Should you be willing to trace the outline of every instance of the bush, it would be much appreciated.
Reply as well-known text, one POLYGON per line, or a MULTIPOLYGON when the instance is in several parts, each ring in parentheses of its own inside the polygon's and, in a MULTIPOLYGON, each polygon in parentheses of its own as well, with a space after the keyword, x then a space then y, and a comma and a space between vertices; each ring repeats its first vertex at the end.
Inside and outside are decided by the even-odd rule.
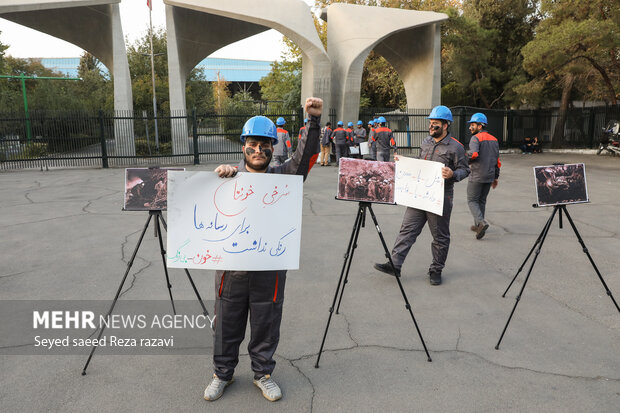
POLYGON ((27 158, 38 158, 43 157, 49 154, 48 147, 48 143, 29 143, 25 145, 22 157, 27 158))
POLYGON ((159 152, 156 151, 155 143, 150 141, 150 154, 149 151, 149 146, 146 139, 135 139, 135 145, 136 155, 139 156, 164 155, 172 155, 172 142, 159 142, 159 152))

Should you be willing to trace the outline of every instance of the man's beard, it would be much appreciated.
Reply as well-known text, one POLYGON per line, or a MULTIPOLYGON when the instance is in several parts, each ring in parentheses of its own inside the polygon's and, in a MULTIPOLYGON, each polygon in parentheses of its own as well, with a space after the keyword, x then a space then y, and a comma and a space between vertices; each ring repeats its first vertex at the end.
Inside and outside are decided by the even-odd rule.
POLYGON ((255 170, 263 170, 267 168, 272 158, 272 150, 268 149, 261 150, 261 152, 257 154, 256 151, 248 147, 245 151, 245 159, 246 165, 255 170))
POLYGON ((438 138, 442 136, 443 132, 443 128, 440 128, 436 130, 432 130, 430 133, 430 136, 434 138, 438 138))

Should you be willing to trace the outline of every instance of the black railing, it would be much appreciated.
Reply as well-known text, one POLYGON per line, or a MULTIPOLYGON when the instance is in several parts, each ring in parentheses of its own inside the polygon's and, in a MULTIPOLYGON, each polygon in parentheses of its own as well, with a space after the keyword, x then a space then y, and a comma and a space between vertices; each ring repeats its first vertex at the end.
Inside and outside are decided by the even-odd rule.
MULTIPOLYGON (((199 112, 160 114, 155 118, 147 113, 118 112, 112 113, 103 112, 91 113, 74 111, 52 112, 31 112, 27 123, 23 114, 0 114, 0 169, 82 166, 142 166, 234 160, 239 159, 240 145, 239 137, 244 122, 251 116, 262 114, 274 120, 282 116, 295 146, 299 129, 303 124, 303 109, 285 110, 275 106, 256 106, 232 113, 199 112), (25 129, 30 127, 30 135, 25 129)), ((518 147, 526 136, 537 136, 544 146, 549 144, 558 118, 557 110, 489 110, 467 107, 456 107, 452 109, 454 120, 450 130, 464 145, 470 140, 466 122, 474 112, 484 112, 489 120, 489 131, 498 138, 503 148, 518 147)), ((406 111, 375 108, 361 108, 359 118, 366 126, 368 121, 379 116, 385 117, 401 152, 416 154, 423 139, 428 135, 427 118, 430 109, 410 109, 406 111)), ((573 109, 569 111, 564 131, 564 148, 591 148, 597 145, 603 128, 611 119, 620 119, 620 105, 613 106, 573 109)), ((333 108, 328 117, 334 126, 337 121, 333 108)), ((342 120, 357 123, 358 119, 342 120)))

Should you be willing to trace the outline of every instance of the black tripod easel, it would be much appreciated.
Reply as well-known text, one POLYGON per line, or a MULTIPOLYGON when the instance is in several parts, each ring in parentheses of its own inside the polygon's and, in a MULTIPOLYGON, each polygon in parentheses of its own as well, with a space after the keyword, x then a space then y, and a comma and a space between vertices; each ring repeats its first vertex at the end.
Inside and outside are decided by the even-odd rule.
POLYGON ((619 312, 620 308, 617 303, 602 276, 591 256, 570 215, 568 212, 565 204, 561 204, 555 206, 551 215, 547 221, 536 241, 502 296, 504 297, 527 262, 534 251, 536 252, 531 263, 526 277, 519 293, 516 298, 515 303, 497 344, 494 349, 498 349, 522 295, 543 245, 556 214, 559 216, 559 228, 563 229, 562 220, 562 213, 566 216, 581 246, 583 251, 587 256, 604 288, 619 312))
MULTIPOLYGON (((158 238, 166 282, 169 294, 173 312, 176 316, 176 310, 172 293, 172 285, 171 285, 166 264, 166 252, 164 247, 161 229, 162 225, 167 232, 167 226, 162 214, 162 210, 150 210, 149 215, 143 229, 137 244, 127 265, 126 271, 118 288, 115 296, 106 317, 109 318, 112 313, 124 285, 133 263, 152 218, 155 217, 155 234, 158 238)), ((208 316, 209 314, 193 280, 188 270, 184 269, 195 294, 203 310, 203 315, 208 316)), ((86 370, 98 346, 94 345, 91 350, 90 354, 82 371, 82 375, 86 375, 86 370)), ((106 326, 100 326, 100 331, 96 342, 99 343, 106 326)))
MULTIPOLYGON (((359 202, 359 207, 353 229, 344 259, 343 265, 331 307, 329 309, 329 316, 316 362, 315 368, 319 368, 319 363, 326 339, 336 302, 340 292, 340 298, 335 312, 338 313, 344 292, 345 287, 348 282, 348 277, 355 250, 357 247, 357 242, 361 227, 365 227, 366 209, 370 212, 371 216, 387 257, 394 272, 396 272, 388 249, 381 231, 376 217, 369 202, 359 202)), ((428 351, 407 297, 399 277, 394 277, 398 284, 405 303, 405 307, 409 312, 427 356, 428 362, 432 361, 428 351)))

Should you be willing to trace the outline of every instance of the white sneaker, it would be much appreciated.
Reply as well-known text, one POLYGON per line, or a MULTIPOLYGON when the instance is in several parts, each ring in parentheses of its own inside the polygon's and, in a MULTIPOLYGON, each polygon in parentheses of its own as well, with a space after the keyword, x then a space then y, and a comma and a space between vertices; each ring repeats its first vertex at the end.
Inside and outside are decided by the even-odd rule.
POLYGON ((254 379, 253 382, 262 392, 263 396, 267 399, 271 401, 276 401, 281 399, 282 395, 281 390, 275 381, 271 377, 270 375, 265 375, 258 380, 254 379))
POLYGON ((228 381, 222 380, 214 374, 211 382, 206 388, 204 392, 204 399, 209 401, 213 401, 218 399, 222 396, 224 391, 227 386, 231 384, 234 380, 234 378, 228 381))

